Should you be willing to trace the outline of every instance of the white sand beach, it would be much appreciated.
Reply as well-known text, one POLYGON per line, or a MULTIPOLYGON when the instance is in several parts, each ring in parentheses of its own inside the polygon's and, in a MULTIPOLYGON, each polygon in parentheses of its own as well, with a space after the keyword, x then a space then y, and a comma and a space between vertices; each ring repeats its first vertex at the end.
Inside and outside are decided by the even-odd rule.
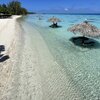
POLYGON ((1 100, 2 95, 4 90, 6 87, 8 81, 11 74, 14 62, 13 60, 15 59, 11 57, 15 56, 16 52, 15 48, 17 45, 16 41, 17 42, 18 35, 17 37, 18 33, 17 35, 15 34, 19 32, 18 31, 17 26, 17 22, 16 20, 22 16, 13 16, 10 18, 4 19, 0 19, 0 45, 3 45, 5 47, 5 51, 3 51, 0 53, 4 55, 5 56, 7 55, 11 58, 6 61, 2 62, 0 62, 0 100, 1 100))
POLYGON ((8 52, 8 51, 11 46, 12 42, 14 42, 16 30, 16 19, 22 16, 12 16, 12 18, 6 19, 0 19, 0 45, 4 45, 6 49, 6 52, 8 52))

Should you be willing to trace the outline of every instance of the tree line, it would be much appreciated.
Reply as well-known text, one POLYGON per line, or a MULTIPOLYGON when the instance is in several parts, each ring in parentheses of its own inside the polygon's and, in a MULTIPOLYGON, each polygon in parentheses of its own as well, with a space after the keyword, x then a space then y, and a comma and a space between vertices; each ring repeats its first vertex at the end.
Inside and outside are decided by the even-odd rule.
POLYGON ((28 14, 28 13, 27 9, 26 9, 22 7, 20 2, 18 1, 14 1, 16 0, 12 1, 7 4, 0 4, 0 13, 14 15, 24 15, 28 14))

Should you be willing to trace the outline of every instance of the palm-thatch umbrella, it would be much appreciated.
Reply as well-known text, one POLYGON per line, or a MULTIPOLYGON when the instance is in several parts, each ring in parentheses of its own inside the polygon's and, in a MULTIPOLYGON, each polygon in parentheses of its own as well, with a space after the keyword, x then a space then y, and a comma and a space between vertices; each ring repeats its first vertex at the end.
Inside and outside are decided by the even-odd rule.
POLYGON ((52 22, 53 24, 50 26, 58 27, 57 23, 62 21, 60 19, 53 16, 52 18, 48 19, 48 22, 52 22))
MULTIPOLYGON (((84 38, 86 36, 91 37, 99 37, 100 35, 100 29, 99 29, 95 26, 89 23, 87 22, 89 21, 84 21, 83 23, 77 24, 69 28, 68 27, 68 31, 72 32, 76 34, 77 33, 79 33, 83 35, 84 38)), ((83 41, 84 43, 84 40, 83 41)))

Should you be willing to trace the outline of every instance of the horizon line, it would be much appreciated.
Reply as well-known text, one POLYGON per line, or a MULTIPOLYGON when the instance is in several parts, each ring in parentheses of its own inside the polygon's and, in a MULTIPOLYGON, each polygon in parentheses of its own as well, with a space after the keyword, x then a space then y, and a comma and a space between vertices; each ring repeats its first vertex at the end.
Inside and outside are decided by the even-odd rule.
POLYGON ((36 12, 36 14, 40 13, 41 14, 66 14, 71 15, 69 14, 73 15, 76 14, 77 15, 81 15, 79 14, 86 15, 88 14, 93 15, 100 15, 100 13, 93 13, 95 12, 91 13, 93 12, 83 13, 76 13, 78 12, 74 13, 56 13, 52 12, 54 13, 49 12, 51 13, 40 12, 36 12))

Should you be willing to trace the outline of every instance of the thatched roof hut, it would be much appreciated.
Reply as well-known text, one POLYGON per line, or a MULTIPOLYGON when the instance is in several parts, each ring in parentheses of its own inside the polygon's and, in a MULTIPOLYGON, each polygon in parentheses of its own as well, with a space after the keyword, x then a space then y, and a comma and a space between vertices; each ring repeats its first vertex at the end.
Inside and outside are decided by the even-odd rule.
POLYGON ((50 22, 57 23, 57 22, 61 22, 61 20, 60 19, 53 16, 53 17, 47 20, 50 22))
POLYGON ((52 18, 48 19, 48 22, 52 22, 53 23, 50 27, 54 28, 61 27, 60 25, 59 27, 57 23, 62 21, 60 19, 53 16, 52 18))
POLYGON ((82 34, 83 36, 94 37, 99 37, 100 35, 100 29, 99 29, 95 26, 91 24, 87 21, 82 22, 84 23, 77 24, 69 28, 68 27, 68 31, 75 33, 75 34, 78 33, 82 34))

